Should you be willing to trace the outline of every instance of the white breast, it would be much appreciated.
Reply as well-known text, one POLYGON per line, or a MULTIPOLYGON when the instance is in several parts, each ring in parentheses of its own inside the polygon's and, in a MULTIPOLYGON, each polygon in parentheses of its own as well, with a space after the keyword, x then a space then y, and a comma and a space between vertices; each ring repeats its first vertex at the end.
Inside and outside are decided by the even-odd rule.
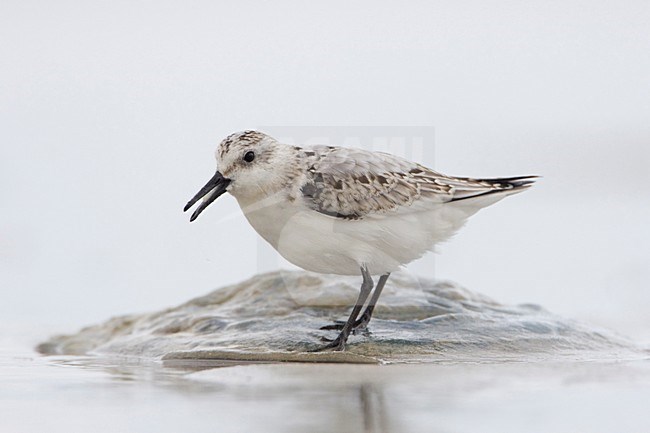
POLYGON ((396 271, 402 266, 420 257, 439 243, 451 237, 478 208, 461 203, 430 205, 420 211, 397 212, 369 217, 361 220, 346 220, 325 215, 306 207, 299 201, 290 201, 285 195, 279 195, 257 203, 239 203, 246 217, 255 230, 288 261, 308 271, 344 275, 359 275, 361 266, 366 264, 373 276, 396 271))

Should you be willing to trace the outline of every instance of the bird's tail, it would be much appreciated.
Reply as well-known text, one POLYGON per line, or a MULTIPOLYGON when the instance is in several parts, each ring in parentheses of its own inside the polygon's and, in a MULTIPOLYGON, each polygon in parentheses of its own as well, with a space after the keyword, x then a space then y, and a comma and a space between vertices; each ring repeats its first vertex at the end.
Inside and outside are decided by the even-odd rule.
POLYGON ((468 186, 473 186, 465 189, 459 188, 451 201, 455 201, 468 200, 491 195, 498 195, 505 196, 515 194, 521 192, 530 187, 535 183, 539 176, 532 175, 530 176, 522 176, 502 178, 476 179, 463 178, 462 180, 466 182, 468 186))

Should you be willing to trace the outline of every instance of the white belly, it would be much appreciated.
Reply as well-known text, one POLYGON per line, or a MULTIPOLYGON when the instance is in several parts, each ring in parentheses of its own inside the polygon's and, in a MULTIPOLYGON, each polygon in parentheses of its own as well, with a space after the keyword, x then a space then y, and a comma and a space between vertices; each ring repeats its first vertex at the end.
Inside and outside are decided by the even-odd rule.
POLYGON ((250 224, 268 242, 288 261, 308 271, 344 275, 359 275, 361 265, 367 266, 371 274, 378 275, 396 271, 402 266, 420 257, 433 248, 436 244, 449 238, 463 225, 467 217, 473 213, 461 207, 442 204, 419 212, 411 209, 407 211, 375 216, 356 221, 330 217, 310 209, 300 203, 277 199, 262 206, 240 204, 250 224))

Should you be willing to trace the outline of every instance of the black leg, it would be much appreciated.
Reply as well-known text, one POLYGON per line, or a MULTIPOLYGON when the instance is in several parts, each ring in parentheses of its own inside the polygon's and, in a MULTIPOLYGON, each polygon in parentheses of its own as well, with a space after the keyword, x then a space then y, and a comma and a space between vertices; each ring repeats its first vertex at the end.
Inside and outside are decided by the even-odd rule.
POLYGON ((343 327, 339 336, 332 342, 316 350, 317 352, 332 349, 336 351, 343 351, 348 338, 366 301, 372 290, 374 285, 371 275, 365 266, 361 268, 363 278, 363 282, 361 286, 360 293, 356 303, 349 318, 343 327))
POLYGON ((355 322, 354 327, 355 330, 359 329, 360 330, 366 328, 370 321, 375 308, 380 297, 382 293, 384 287, 387 281, 390 276, 390 272, 389 274, 382 275, 379 280, 369 304, 359 319, 355 322))
MULTIPOLYGON (((390 272, 380 277, 372 297, 367 307, 361 316, 355 322, 352 329, 352 333, 355 335, 356 331, 365 329, 369 323, 377 303, 385 285, 390 275, 390 272)), ((335 324, 322 327, 321 330, 337 330, 341 331, 345 325, 346 322, 336 322, 335 324)))

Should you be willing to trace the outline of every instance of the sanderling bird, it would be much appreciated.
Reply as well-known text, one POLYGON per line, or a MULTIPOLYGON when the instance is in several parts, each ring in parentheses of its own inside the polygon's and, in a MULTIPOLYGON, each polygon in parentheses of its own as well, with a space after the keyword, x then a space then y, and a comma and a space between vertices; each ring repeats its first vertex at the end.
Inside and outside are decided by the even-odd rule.
POLYGON ((450 238, 471 215, 509 195, 523 191, 534 183, 535 176, 483 179, 446 176, 421 165, 387 153, 331 146, 298 146, 280 143, 268 135, 255 131, 233 133, 221 142, 216 150, 217 172, 208 182, 185 206, 185 212, 202 199, 201 203, 190 218, 192 222, 216 199, 227 192, 236 198, 245 216, 254 229, 288 261, 306 270, 320 273, 346 275, 361 275, 363 280, 359 296, 347 321, 321 328, 340 331, 338 337, 317 350, 343 350, 351 333, 367 326, 386 282, 392 272, 422 256, 437 244, 450 238), (375 287, 372 276, 380 276, 375 287))

